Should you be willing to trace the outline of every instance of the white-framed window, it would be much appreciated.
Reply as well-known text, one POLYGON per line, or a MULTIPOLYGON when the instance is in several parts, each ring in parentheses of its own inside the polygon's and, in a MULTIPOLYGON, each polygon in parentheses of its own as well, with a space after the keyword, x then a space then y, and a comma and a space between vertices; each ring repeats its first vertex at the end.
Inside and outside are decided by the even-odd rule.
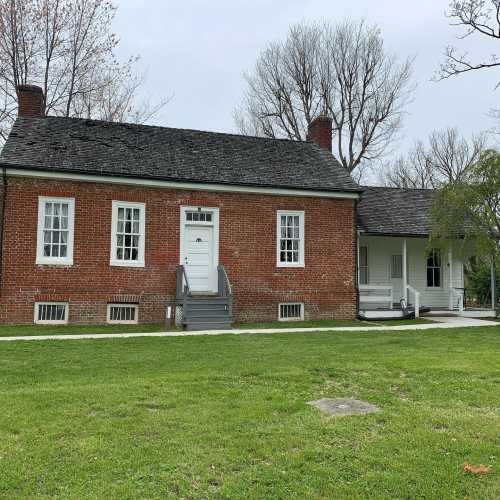
POLYGON ((300 321, 304 319, 304 303, 279 303, 278 318, 279 321, 300 321))
POLYGON ((403 265, 402 263, 403 261, 401 253, 396 255, 392 255, 391 258, 391 278, 396 279, 402 278, 403 272, 403 265))
POLYGON ((68 310, 69 308, 68 303, 62 302, 35 302, 34 317, 34 324, 66 324, 68 320, 68 310))
POLYGON ((359 246, 359 284, 363 285, 368 284, 369 280, 369 276, 368 269, 369 271, 368 260, 368 246, 359 246))
POLYGON ((75 202, 74 198, 69 198, 47 197, 40 196, 38 207, 37 248, 36 264, 65 265, 73 265, 74 218, 74 212, 75 202))
POLYGON ((441 254, 439 249, 432 249, 427 255, 427 287, 432 288, 441 288, 441 254))
POLYGON ((115 266, 138 267, 144 267, 145 261, 145 204, 143 203, 134 203, 118 201, 112 201, 112 217, 111 252, 110 265, 115 266))
POLYGON ((184 211, 187 223, 206 223, 210 225, 213 223, 213 213, 210 211, 205 211, 196 209, 188 209, 184 211))
POLYGON ((279 210, 277 213, 277 267, 304 267, 304 211, 291 211, 279 210))
POLYGON ((108 304, 107 309, 107 322, 113 324, 136 324, 138 321, 138 305, 134 304, 108 304))

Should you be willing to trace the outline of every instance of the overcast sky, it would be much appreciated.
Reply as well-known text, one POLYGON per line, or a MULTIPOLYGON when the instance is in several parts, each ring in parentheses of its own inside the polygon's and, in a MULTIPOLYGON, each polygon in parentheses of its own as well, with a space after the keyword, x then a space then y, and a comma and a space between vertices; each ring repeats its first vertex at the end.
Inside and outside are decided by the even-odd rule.
POLYGON ((493 123, 487 111, 497 105, 500 93, 494 90, 500 71, 486 70, 438 83, 429 81, 441 61, 445 45, 452 43, 472 52, 487 55, 495 50, 481 39, 456 40, 458 29, 450 27, 444 15, 449 0, 420 0, 414 3, 407 0, 202 0, 119 0, 115 29, 121 40, 119 56, 139 54, 148 76, 143 93, 153 100, 159 96, 174 96, 155 123, 167 126, 226 132, 235 132, 232 114, 235 106, 240 102, 244 87, 243 72, 251 69, 258 55, 269 41, 284 38, 289 25, 304 20, 323 20, 339 21, 346 18, 357 19, 363 18, 380 26, 388 49, 402 57, 415 54, 415 80, 418 86, 413 103, 409 106, 402 138, 395 148, 403 151, 414 139, 424 138, 434 129, 457 125, 466 135, 492 127, 493 123))

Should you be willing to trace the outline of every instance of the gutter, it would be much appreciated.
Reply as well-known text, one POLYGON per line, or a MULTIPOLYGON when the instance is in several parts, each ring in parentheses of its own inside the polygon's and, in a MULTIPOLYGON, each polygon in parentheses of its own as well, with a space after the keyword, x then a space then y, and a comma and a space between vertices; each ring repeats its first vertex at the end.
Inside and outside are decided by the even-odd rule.
POLYGON ((261 184, 236 184, 201 181, 188 181, 160 179, 149 177, 142 177, 125 174, 93 173, 83 172, 79 170, 70 171, 58 168, 44 168, 14 167, 5 162, 0 162, 0 167, 6 167, 8 176, 80 181, 85 182, 114 183, 118 184, 137 185, 147 187, 158 187, 187 190, 221 192, 236 192, 252 194, 263 194, 285 196, 328 198, 351 199, 358 199, 360 195, 359 191, 341 190, 329 190, 284 186, 261 184))

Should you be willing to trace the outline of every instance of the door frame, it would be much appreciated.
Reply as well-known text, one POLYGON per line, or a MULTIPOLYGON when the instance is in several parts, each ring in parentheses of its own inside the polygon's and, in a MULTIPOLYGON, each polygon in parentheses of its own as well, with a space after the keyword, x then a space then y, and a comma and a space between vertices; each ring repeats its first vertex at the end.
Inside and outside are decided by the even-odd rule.
POLYGON ((179 241, 180 245, 179 258, 179 264, 184 266, 185 250, 185 244, 186 226, 212 227, 213 229, 212 251, 213 267, 213 275, 211 279, 211 289, 209 292, 218 293, 218 287, 217 270, 219 263, 219 208, 200 206, 180 206, 180 236, 179 241), (191 211, 210 212, 212 215, 212 222, 198 221, 191 222, 186 220, 186 213, 191 211))

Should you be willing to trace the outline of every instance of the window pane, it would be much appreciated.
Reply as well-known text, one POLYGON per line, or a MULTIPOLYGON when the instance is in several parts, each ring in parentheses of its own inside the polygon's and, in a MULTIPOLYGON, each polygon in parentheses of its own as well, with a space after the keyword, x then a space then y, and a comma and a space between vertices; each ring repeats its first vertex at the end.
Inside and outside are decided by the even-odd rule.
POLYGON ((302 304, 280 304, 279 313, 279 319, 285 320, 298 319, 300 320, 302 316, 302 304))
POLYGON ((402 278, 402 256, 400 255, 393 255, 391 259, 391 277, 394 278, 402 278))
POLYGON ((116 259, 126 261, 135 261, 139 260, 139 251, 138 251, 140 239, 140 224, 141 210, 137 208, 127 207, 118 207, 118 215, 122 215, 122 220, 117 220, 116 233, 116 259))
POLYGON ((300 250, 300 215, 281 215, 279 219, 280 224, 279 227, 279 236, 280 262, 287 263, 297 264, 301 261, 300 250))
POLYGON ((367 271, 366 267, 362 267, 361 269, 360 267, 360 284, 368 284, 367 275, 367 271))
POLYGON ((427 285, 428 287, 432 287, 433 285, 433 269, 431 268, 427 268, 427 285))
POLYGON ((109 309, 108 321, 121 322, 130 322, 136 320, 136 306, 122 305, 117 305, 115 306, 110 306, 109 309))
POLYGON ((66 317, 66 304, 52 304, 42 303, 38 305, 38 309, 36 315, 36 320, 40 322, 57 322, 65 321, 66 317))
POLYGON ((441 286, 441 282, 440 278, 441 274, 440 272, 440 268, 435 268, 434 271, 434 285, 435 287, 439 287, 441 286))

